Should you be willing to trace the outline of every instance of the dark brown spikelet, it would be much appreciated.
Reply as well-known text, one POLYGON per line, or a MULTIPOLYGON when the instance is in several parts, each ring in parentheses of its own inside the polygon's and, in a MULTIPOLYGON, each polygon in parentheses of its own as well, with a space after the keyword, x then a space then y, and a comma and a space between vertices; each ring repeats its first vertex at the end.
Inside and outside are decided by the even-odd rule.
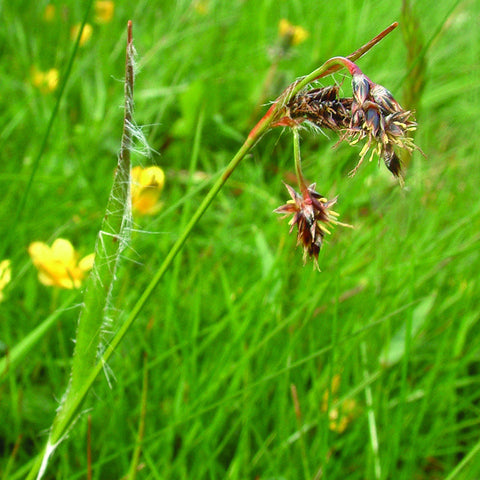
POLYGON ((356 167, 352 170, 351 175, 355 173, 366 156, 370 152, 370 160, 375 153, 382 159, 387 167, 395 177, 401 178, 402 172, 402 164, 395 150, 404 150, 411 152, 418 148, 409 134, 416 129, 416 123, 413 116, 413 112, 403 109, 386 88, 373 82, 363 74, 355 74, 352 76, 353 102, 351 108, 352 113, 349 129, 341 136, 353 145, 365 139, 365 143, 360 153, 360 159, 356 167))
POLYGON ((396 177, 400 177, 402 170, 402 165, 400 159, 393 149, 387 147, 383 153, 383 159, 386 166, 391 173, 396 177))
POLYGON ((333 224, 338 224, 336 218, 338 214, 329 208, 336 202, 336 198, 329 201, 317 192, 315 190, 315 184, 310 185, 307 189, 306 185, 302 194, 297 193, 292 187, 286 184, 286 187, 289 192, 291 198, 286 204, 279 207, 273 212, 286 215, 293 215, 289 223, 290 227, 290 234, 297 227, 297 245, 302 244, 304 251, 304 263, 308 257, 313 258, 315 266, 319 267, 317 261, 325 234, 329 232, 328 227, 333 224))
POLYGON ((288 105, 289 115, 293 120, 300 121, 308 121, 319 127, 334 130, 340 130, 348 128, 350 124, 352 98, 338 98, 339 86, 327 86, 301 92, 292 99, 288 105))

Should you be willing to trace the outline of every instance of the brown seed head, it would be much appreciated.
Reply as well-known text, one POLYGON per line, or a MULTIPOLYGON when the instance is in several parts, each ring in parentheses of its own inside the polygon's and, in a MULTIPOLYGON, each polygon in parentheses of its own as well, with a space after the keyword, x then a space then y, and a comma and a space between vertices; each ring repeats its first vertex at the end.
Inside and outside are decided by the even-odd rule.
POLYGON ((363 74, 354 74, 352 78, 353 100, 351 109, 352 113, 349 127, 342 136, 342 140, 346 140, 353 145, 366 138, 366 142, 360 153, 360 159, 357 165, 351 173, 353 176, 369 151, 370 153, 370 161, 375 153, 383 159, 386 166, 397 177, 401 176, 401 163, 395 150, 405 149, 410 152, 417 148, 410 136, 410 132, 416 129, 416 123, 412 112, 404 110, 385 87, 374 83, 363 74))
POLYGON ((292 99, 288 105, 288 116, 298 124, 307 121, 318 127, 339 131, 346 128, 350 125, 351 107, 351 99, 347 98, 338 98, 339 86, 328 86, 301 92, 292 99))
POLYGON ((318 257, 325 233, 330 233, 328 229, 329 225, 339 223, 336 221, 337 213, 328 209, 336 202, 336 198, 329 201, 321 196, 315 189, 316 184, 311 185, 301 194, 297 193, 291 186, 285 184, 291 198, 286 204, 277 208, 274 212, 288 216, 292 214, 293 216, 289 223, 290 227, 290 234, 297 226, 297 245, 302 243, 304 250, 304 263, 308 257, 312 257, 316 266, 318 267, 318 257))

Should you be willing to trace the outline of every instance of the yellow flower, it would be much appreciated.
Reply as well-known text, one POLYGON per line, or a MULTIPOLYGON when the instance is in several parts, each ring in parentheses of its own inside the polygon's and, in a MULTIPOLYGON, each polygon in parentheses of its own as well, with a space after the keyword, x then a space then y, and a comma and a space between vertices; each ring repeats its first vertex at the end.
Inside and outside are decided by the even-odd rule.
MULTIPOLYGON (((329 410, 329 426, 330 430, 340 434, 344 432, 354 417, 357 406, 356 400, 347 398, 329 410)), ((321 409, 323 412, 327 412, 329 405, 329 396, 330 392, 335 397, 339 389, 341 379, 339 374, 335 374, 332 379, 330 391, 326 390, 323 395, 321 409)), ((334 398, 331 403, 336 403, 339 401, 334 398)))
POLYGON ((57 69, 53 68, 45 72, 40 70, 35 67, 32 67, 31 72, 31 80, 33 85, 37 88, 44 93, 52 92, 55 91, 58 86, 59 80, 59 73, 57 69))
POLYGON ((4 299, 3 290, 7 284, 11 281, 11 264, 10 260, 7 259, 0 262, 0 302, 4 299))
POLYGON ((165 176, 163 170, 156 166, 144 168, 137 166, 131 170, 131 183, 132 206, 134 211, 141 215, 152 215, 158 212, 162 208, 162 203, 158 201, 165 182, 165 176))
MULTIPOLYGON (((91 38, 93 32, 93 28, 90 24, 86 23, 81 33, 79 44, 80 47, 84 46, 91 38)), ((81 23, 78 23, 71 28, 71 38, 74 42, 78 36, 81 27, 81 23)))
POLYGON ((43 17, 46 22, 52 22, 54 19, 56 15, 56 9, 54 5, 52 4, 47 4, 44 10, 44 12, 43 17))
POLYGON ((279 36, 288 41, 292 45, 298 45, 307 39, 310 33, 302 27, 293 25, 286 19, 281 19, 278 28, 279 36))
POLYGON ((30 244, 28 250, 33 263, 39 272, 38 277, 41 283, 48 286, 55 286, 66 289, 79 288, 88 271, 92 268, 94 259, 94 254, 87 255, 78 262, 78 255, 69 241, 65 239, 59 238, 53 242, 51 247, 42 242, 34 242, 30 244))
POLYGON ((103 24, 108 23, 112 20, 114 12, 114 2, 107 0, 97 0, 94 6, 95 12, 94 21, 99 24, 103 24))

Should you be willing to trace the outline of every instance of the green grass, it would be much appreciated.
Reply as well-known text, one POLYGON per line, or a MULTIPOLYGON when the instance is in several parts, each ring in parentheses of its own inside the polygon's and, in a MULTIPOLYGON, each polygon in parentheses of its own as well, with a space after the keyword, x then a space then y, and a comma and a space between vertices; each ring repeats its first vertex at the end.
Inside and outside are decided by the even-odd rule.
MULTIPOLYGON (((66 479, 87 478, 87 444, 91 447, 93 479, 119 479, 133 468, 140 423, 144 421, 136 478, 233 479, 476 479, 480 474, 479 442, 480 270, 479 135, 477 116, 479 108, 480 8, 473 2, 421 0, 414 5, 426 50, 425 89, 416 107, 419 125, 416 140, 428 157, 415 153, 406 174, 406 188, 402 190, 382 166, 366 162, 352 180, 346 176, 357 160, 358 150, 344 144, 333 150, 335 139, 302 131, 303 171, 328 198, 340 195, 336 209, 355 230, 336 227, 320 254, 321 273, 304 264, 286 223, 271 212, 288 198, 283 183, 294 171, 291 135, 278 129, 269 132, 240 165, 195 230, 95 384, 77 422, 53 456, 45 478, 66 479), (329 409, 341 408, 349 398, 355 400, 355 412, 344 433, 332 432, 322 404, 336 374, 342 378, 338 391, 329 396, 329 409), (290 385, 295 386, 302 415, 297 417, 290 385)), ((114 332, 124 321, 207 191, 180 172, 201 170, 211 179, 227 164, 266 108, 258 104, 274 100, 284 87, 333 56, 349 54, 401 16, 401 1, 289 2, 251 1, 211 2, 207 15, 199 14, 188 1, 117 3, 113 21, 95 26, 91 41, 78 50, 53 127, 34 177, 32 172, 59 91, 44 94, 30 84, 30 68, 58 68, 62 79, 73 50, 69 27, 82 21, 86 7, 73 2, 57 3, 57 20, 47 24, 42 19, 45 3, 22 1, 2 4, 0 126, 1 162, 0 259, 12 259, 12 278, 0 307, 0 346, 4 359, 0 388, 0 478, 25 478, 35 456, 41 452, 68 381, 81 296, 41 285, 26 251, 30 242, 69 238, 82 255, 93 251, 112 183, 121 138, 126 21, 132 18, 139 68, 136 84, 136 119, 156 153, 152 160, 134 154, 133 164, 158 164, 166 171, 163 212, 153 217, 135 217, 131 242, 117 276, 111 308, 114 332), (270 51, 278 41, 277 26, 282 17, 306 28, 311 36, 280 61, 267 99, 260 98, 271 63, 270 51), (24 339, 49 318, 56 321, 33 347, 24 339), (25 348, 16 363, 8 364, 17 346, 25 348)), ((400 102, 409 65, 400 26, 358 62, 368 76, 390 89, 400 102)))

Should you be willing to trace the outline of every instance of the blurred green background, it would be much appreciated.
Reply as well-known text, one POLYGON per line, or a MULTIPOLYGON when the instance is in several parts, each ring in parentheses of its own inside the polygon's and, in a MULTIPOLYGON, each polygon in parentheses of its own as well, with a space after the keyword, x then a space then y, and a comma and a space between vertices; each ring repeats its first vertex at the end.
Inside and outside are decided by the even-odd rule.
MULTIPOLYGON (((271 212, 288 198, 282 181, 292 181, 293 158, 290 132, 276 129, 268 133, 239 167, 194 232, 106 370, 106 376, 98 381, 83 414, 53 459, 46 478, 123 479, 133 464, 138 478, 233 479, 476 479, 480 474, 479 448, 480 269, 479 136, 477 115, 480 108, 480 7, 477 1, 366 1, 234 0, 112 2, 112 16, 102 18, 94 3, 87 19, 91 33, 77 50, 48 140, 44 137, 74 49, 72 30, 84 20, 88 2, 19 2, 0 2, 0 44, 1 60, 0 125, 1 153, 0 260, 10 259, 12 274, 0 304, 0 350, 4 356, 43 320, 66 303, 70 306, 20 364, 3 372, 0 390, 0 478, 22 478, 33 456, 39 452, 67 383, 81 294, 40 284, 27 251, 31 242, 68 238, 82 256, 92 252, 109 193, 121 138, 126 22, 131 18, 137 52, 136 119, 152 151, 149 159, 139 141, 134 165, 159 165, 166 175, 160 214, 134 217, 134 231, 118 276, 109 331, 114 331, 137 299, 219 171, 228 163, 268 105, 287 85, 333 56, 349 54, 396 20, 401 25, 357 63, 369 77, 389 89, 404 106, 417 110, 418 129, 415 139, 427 157, 415 152, 407 168, 403 190, 382 165, 366 162, 353 179, 346 175, 357 163, 359 148, 336 144, 335 136, 302 131, 302 152, 305 174, 327 198, 340 195, 335 210, 356 229, 335 228, 320 253, 320 273, 304 263, 286 222, 271 212), (282 18, 304 29, 309 36, 287 48, 278 28, 282 18), (132 459, 140 421, 145 422, 139 461, 132 459)), ((321 84, 340 83, 348 95, 350 78, 341 71, 321 84)))

